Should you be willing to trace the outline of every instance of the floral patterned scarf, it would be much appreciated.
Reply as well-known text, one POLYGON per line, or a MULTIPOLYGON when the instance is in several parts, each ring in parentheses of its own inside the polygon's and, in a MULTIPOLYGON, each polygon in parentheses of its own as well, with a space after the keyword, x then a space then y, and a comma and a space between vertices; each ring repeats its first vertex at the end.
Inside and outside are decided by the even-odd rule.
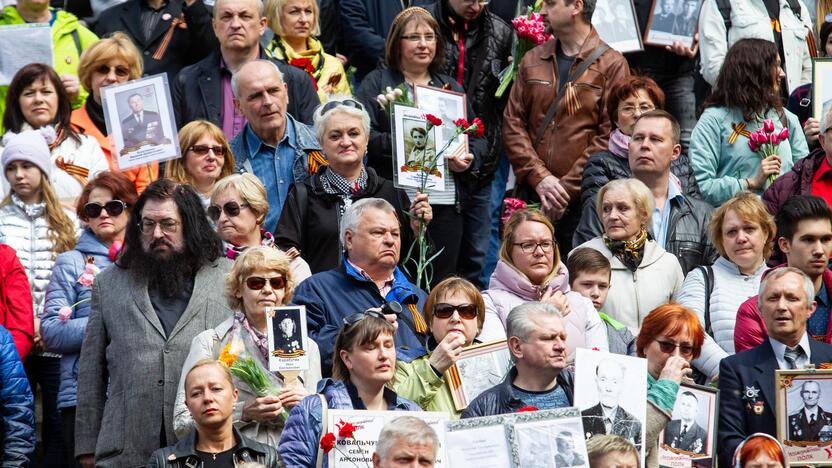
POLYGON ((612 252, 613 256, 620 260, 631 272, 635 272, 638 268, 643 257, 646 243, 648 239, 648 233, 643 227, 635 240, 625 241, 612 240, 605 233, 603 239, 606 246, 612 252))

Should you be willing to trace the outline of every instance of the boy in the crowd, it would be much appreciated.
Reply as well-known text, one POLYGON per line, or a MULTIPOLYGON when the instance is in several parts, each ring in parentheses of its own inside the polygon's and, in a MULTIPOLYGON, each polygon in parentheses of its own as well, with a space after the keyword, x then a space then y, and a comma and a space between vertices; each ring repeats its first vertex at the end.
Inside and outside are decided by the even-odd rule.
POLYGON ((603 307, 610 287, 611 267, 609 260, 597 250, 586 248, 579 248, 572 252, 567 259, 567 268, 569 272, 571 289, 590 299, 606 326, 609 348, 609 352, 636 356, 635 336, 624 325, 602 312, 603 307))

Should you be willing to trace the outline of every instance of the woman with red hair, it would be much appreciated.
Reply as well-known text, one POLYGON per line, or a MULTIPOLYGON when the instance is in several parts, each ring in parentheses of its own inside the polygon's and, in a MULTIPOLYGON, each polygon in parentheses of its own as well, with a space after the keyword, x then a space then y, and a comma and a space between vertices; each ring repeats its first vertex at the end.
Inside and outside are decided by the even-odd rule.
POLYGON ((647 415, 645 445, 647 452, 645 466, 658 466, 658 437, 670 420, 675 403, 680 384, 689 377, 692 370, 689 362, 699 356, 704 340, 704 331, 696 315, 692 310, 678 304, 665 304, 653 310, 645 317, 636 341, 637 354, 648 360, 648 372, 647 415))
POLYGON ((744 440, 737 448, 735 452, 733 466, 736 468, 783 468, 786 464, 785 457, 782 445, 770 435, 762 433, 755 433, 744 440))

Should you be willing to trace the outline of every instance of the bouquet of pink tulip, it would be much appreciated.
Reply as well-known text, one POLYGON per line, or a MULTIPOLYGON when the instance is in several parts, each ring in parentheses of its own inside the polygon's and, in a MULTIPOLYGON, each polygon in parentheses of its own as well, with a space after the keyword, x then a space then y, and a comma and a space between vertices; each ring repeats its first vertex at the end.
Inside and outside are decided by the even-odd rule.
MULTIPOLYGON (((760 154, 761 158, 764 159, 770 156, 778 154, 778 147, 780 142, 788 140, 789 136, 788 128, 783 128, 779 133, 775 132, 774 122, 770 119, 763 120, 763 126, 750 134, 748 144, 750 149, 754 152, 760 154)), ((768 178, 769 186, 776 179, 777 174, 771 174, 768 178)))
POLYGON ((534 5, 529 7, 526 15, 518 16, 512 20, 512 24, 515 30, 516 36, 512 52, 512 61, 508 67, 500 73, 501 83, 494 95, 499 99, 516 77, 519 65, 525 53, 533 48, 546 42, 552 39, 552 35, 546 33, 546 24, 539 12, 542 6, 542 1, 538 0, 534 5))

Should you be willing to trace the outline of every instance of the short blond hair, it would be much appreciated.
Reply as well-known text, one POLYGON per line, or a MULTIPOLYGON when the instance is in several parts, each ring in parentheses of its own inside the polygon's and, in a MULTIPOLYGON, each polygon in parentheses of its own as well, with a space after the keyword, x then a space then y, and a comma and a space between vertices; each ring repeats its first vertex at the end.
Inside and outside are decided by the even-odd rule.
POLYGON ((92 75, 99 66, 113 59, 121 59, 127 63, 129 71, 129 80, 139 79, 143 73, 143 61, 140 53, 130 38, 124 32, 117 32, 94 43, 82 53, 78 67, 78 76, 83 87, 92 94, 92 75))
MULTIPOLYGON (((285 34, 281 24, 281 17, 284 9, 289 0, 265 0, 264 5, 266 15, 269 28, 273 31, 275 36, 282 38, 285 34)), ((319 12, 319 8, 316 0, 307 0, 311 6, 314 18, 312 22, 314 25, 309 36, 316 36, 320 35, 319 12)))
POLYGON ((597 196, 596 205, 596 211, 599 219, 603 219, 603 203, 606 193, 611 190, 625 189, 631 196, 636 208, 642 215, 644 222, 650 219, 655 208, 655 202, 652 194, 647 186, 642 182, 634 178, 627 178, 625 179, 616 179, 609 182, 601 188, 597 196))
POLYGON ((247 248, 235 261, 231 270, 226 277, 226 294, 229 306, 235 311, 242 311, 242 299, 235 296, 241 291, 247 278, 254 272, 258 270, 266 270, 280 274, 285 279, 284 296, 284 304, 288 304, 291 300, 295 286, 294 280, 290 268, 290 259, 286 254, 274 247, 261 246, 247 248))
MULTIPOLYGON (((234 384, 232 375, 228 367, 222 362, 215 359, 209 358, 205 358, 207 359, 202 359, 196 362, 186 373, 183 387, 187 389, 188 378, 194 370, 202 367, 214 365, 218 367, 222 370, 224 375, 228 381, 231 385, 232 389, 236 388, 235 384, 234 384)), ((187 399, 187 391, 185 395, 187 399)))
POLYGON ((243 201, 248 204, 251 211, 257 219, 258 226, 262 225, 269 208, 266 191, 265 187, 258 177, 250 173, 236 174, 236 173, 220 179, 215 185, 211 197, 211 203, 213 203, 218 195, 230 189, 234 189, 243 201))
POLYGON ((723 240, 722 228, 728 211, 733 211, 743 220, 757 224, 766 234, 766 238, 763 253, 763 259, 771 257, 776 231, 776 227, 773 219, 757 195, 747 191, 743 191, 731 198, 714 211, 708 224, 708 233, 714 246, 723 257, 727 259, 727 252, 723 246, 723 240))
POLYGON ((199 139, 206 135, 218 142, 225 149, 224 161, 219 178, 219 180, 234 173, 235 169, 235 164, 233 155, 227 139, 221 129, 211 122, 204 120, 195 120, 187 124, 179 130, 178 135, 181 154, 181 158, 170 160, 165 165, 165 177, 182 184, 192 184, 192 177, 186 172, 184 161, 187 157, 188 149, 199 141, 199 139))
POLYGON ((639 452, 631 442, 619 436, 613 435, 602 435, 596 435, 587 440, 587 450, 590 466, 594 466, 603 456, 615 452, 619 452, 633 455, 639 464, 640 460, 639 452))
POLYGON ((505 224, 503 228, 502 243, 498 254, 500 259, 508 265, 518 271, 511 256, 511 250, 515 242, 515 232, 524 222, 536 222, 542 224, 549 230, 553 244, 553 265, 552 270, 544 279, 540 285, 546 285, 558 274, 558 267, 561 263, 561 259, 558 245, 555 238, 555 230, 554 226, 547 216, 537 209, 526 209, 514 212, 505 224))

